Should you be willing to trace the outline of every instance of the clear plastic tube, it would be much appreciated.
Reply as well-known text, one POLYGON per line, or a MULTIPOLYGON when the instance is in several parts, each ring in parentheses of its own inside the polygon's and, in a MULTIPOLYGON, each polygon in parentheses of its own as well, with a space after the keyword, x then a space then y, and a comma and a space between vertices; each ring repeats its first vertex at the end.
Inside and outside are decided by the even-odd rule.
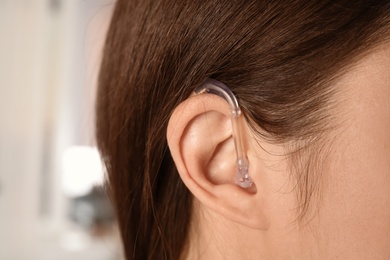
POLYGON ((225 99, 229 104, 231 111, 232 133, 235 146, 236 154, 237 159, 236 160, 237 167, 236 176, 236 183, 243 188, 248 188, 252 186, 253 182, 249 175, 249 162, 246 155, 244 144, 243 134, 242 117, 242 113, 236 98, 232 92, 227 86, 220 82, 216 80, 212 79, 208 79, 203 82, 203 84, 195 89, 194 92, 196 94, 208 93, 217 95, 225 99))

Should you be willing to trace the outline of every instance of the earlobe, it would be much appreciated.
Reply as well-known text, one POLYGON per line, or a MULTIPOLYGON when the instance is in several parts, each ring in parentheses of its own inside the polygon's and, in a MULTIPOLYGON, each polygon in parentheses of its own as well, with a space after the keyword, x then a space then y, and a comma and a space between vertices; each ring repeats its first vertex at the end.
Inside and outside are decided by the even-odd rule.
POLYGON ((262 200, 254 190, 242 188, 235 184, 236 164, 236 154, 233 140, 229 105, 220 97, 213 95, 197 95, 191 97, 182 103, 176 108, 169 121, 167 132, 167 138, 169 147, 179 173, 183 181, 196 198, 205 206, 223 215, 231 220, 253 228, 263 228, 267 226, 267 221, 257 209, 261 208, 262 200))

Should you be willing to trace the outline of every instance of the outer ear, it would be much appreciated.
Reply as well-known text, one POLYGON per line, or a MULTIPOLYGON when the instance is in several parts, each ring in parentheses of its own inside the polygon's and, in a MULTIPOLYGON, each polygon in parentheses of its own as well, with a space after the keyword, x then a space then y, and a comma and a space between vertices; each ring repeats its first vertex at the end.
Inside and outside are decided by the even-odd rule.
MULTIPOLYGON (((260 193, 244 189, 235 184, 236 164, 236 156, 231 126, 229 105, 220 97, 210 94, 202 94, 190 97, 176 108, 169 121, 167 132, 167 138, 169 147, 179 173, 183 181, 196 198, 204 205, 231 220, 252 228, 263 229, 267 227, 268 223, 264 201, 260 193)), ((259 179, 255 175, 260 173, 253 173, 250 168, 249 172, 255 184, 259 189, 259 179)))

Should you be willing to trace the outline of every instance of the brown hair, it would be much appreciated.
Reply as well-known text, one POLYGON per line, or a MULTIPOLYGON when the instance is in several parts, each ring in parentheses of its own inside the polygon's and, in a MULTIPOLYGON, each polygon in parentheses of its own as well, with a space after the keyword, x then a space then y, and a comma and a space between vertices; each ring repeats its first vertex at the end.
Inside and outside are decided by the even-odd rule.
MULTIPOLYGON (((259 134, 275 142, 282 142, 302 140, 308 143, 320 136, 330 119, 329 105, 337 90, 331 88, 331 82, 359 57, 383 41, 388 30, 390 1, 347 0, 341 1, 330 0, 316 1, 297 0, 293 1, 223 0, 216 1, 118 0, 115 8, 107 38, 99 80, 97 103, 97 133, 98 145, 107 169, 110 194, 115 207, 127 259, 178 259, 184 255, 191 216, 192 196, 180 179, 170 155, 165 137, 168 119, 175 107, 189 96, 196 86, 209 76, 228 85, 236 95, 248 121, 259 134)), ((303 200, 301 212, 305 212, 320 174, 301 169, 297 173, 297 197, 303 200)))

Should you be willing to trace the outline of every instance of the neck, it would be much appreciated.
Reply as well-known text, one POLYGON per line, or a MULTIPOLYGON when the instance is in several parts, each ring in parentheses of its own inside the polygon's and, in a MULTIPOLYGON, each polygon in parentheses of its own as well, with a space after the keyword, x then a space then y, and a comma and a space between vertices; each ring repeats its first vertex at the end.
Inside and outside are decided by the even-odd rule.
POLYGON ((196 199, 194 202, 193 219, 191 225, 187 253, 185 259, 189 260, 196 259, 213 259, 217 260, 222 259, 269 259, 273 257, 266 249, 267 242, 264 235, 266 231, 258 230, 253 230, 239 224, 230 221, 218 214, 203 207, 196 199))
MULTIPOLYGON (((188 244, 184 259, 189 260, 195 259, 199 260, 214 259, 212 260, 228 259, 286 259, 290 258, 297 259, 316 259, 321 257, 313 252, 307 249, 316 248, 316 237, 314 237, 312 232, 306 232, 300 227, 289 222, 279 223, 275 223, 265 230, 255 230, 229 220, 205 207, 198 201, 194 198, 193 218, 191 222, 188 244)), ((304 227, 311 229, 309 224, 304 227)))

